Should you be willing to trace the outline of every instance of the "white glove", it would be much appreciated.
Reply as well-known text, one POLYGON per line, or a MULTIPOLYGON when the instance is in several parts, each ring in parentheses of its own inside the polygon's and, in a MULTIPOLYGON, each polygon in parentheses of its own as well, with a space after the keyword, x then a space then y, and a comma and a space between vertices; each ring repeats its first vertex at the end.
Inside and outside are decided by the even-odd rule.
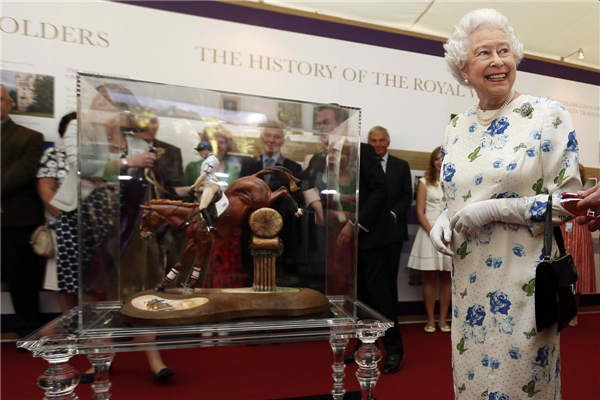
POLYGON ((440 215, 434 224, 430 232, 430 238, 432 242, 435 249, 439 252, 445 255, 453 257, 454 253, 447 247, 451 239, 452 231, 449 227, 450 223, 448 216, 448 210, 444 210, 440 215))
POLYGON ((524 214, 525 198, 511 198, 507 199, 503 198, 501 199, 492 199, 470 204, 454 215, 450 222, 449 229, 454 230, 458 233, 462 233, 466 235, 470 235, 480 228, 495 221, 499 221, 510 224, 527 225, 524 214))

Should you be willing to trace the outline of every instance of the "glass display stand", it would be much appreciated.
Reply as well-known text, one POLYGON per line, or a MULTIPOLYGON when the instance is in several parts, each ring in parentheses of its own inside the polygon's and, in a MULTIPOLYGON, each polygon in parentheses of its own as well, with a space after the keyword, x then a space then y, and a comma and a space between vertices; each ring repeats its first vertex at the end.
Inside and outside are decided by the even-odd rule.
POLYGON ((38 385, 45 393, 45 399, 78 399, 74 391, 79 381, 80 374, 67 362, 75 355, 86 354, 95 369, 95 382, 92 386, 95 400, 107 399, 111 397, 108 370, 116 352, 121 352, 241 344, 252 344, 328 339, 334 354, 333 371, 334 384, 331 392, 334 399, 342 399, 346 392, 344 388, 345 366, 343 362, 344 353, 350 338, 359 338, 363 343, 356 356, 359 369, 357 373, 364 399, 372 399, 375 385, 379 376, 377 364, 381 359, 381 353, 373 344, 377 337, 382 336, 392 323, 372 309, 360 302, 355 302, 353 306, 344 305, 344 297, 331 297, 329 303, 329 310, 322 314, 284 320, 248 319, 200 325, 143 328, 126 326, 117 318, 120 304, 116 302, 102 302, 75 308, 61 316, 17 343, 18 347, 32 352, 35 357, 42 357, 49 363, 49 367, 38 379, 38 385), (85 328, 80 328, 82 319, 86 321, 85 328))

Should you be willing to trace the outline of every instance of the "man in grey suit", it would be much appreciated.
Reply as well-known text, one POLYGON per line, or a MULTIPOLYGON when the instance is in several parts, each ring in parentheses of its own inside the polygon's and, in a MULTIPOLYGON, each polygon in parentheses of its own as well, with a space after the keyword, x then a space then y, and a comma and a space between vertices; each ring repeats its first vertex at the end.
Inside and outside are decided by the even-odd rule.
POLYGON ((368 143, 374 147, 376 154, 379 159, 386 176, 385 178, 388 190, 387 206, 390 211, 393 220, 392 241, 390 256, 389 280, 392 285, 392 290, 397 300, 398 296, 397 277, 398 275, 400 258, 402 250, 403 243, 408 240, 407 218, 406 214, 412 203, 412 183, 409 164, 405 160, 392 156, 388 152, 388 148, 390 144, 390 137, 386 128, 379 126, 375 126, 368 132, 368 143))
POLYGON ((29 243, 30 236, 37 227, 44 223, 42 202, 37 193, 35 178, 44 149, 44 135, 17 124, 10 119, 9 113, 14 103, 6 88, 2 84, 1 89, 1 209, 1 246, 2 278, 8 285, 16 316, 14 332, 23 337, 40 327, 39 302, 38 290, 40 290, 44 271, 39 258, 33 251, 29 243))

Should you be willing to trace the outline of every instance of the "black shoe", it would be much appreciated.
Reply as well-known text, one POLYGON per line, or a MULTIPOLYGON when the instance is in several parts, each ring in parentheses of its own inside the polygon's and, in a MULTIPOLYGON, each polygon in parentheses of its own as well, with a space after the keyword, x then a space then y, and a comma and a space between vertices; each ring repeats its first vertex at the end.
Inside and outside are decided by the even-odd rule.
POLYGON ((393 355, 388 355, 384 364, 382 372, 384 374, 392 374, 398 372, 402 369, 403 363, 405 359, 405 354, 391 354, 393 355))
POLYGON ((356 349, 344 357, 344 364, 356 364, 355 356, 357 352, 357 350, 356 349))
POLYGON ((168 368, 163 368, 162 370, 155 374, 154 373, 154 378, 157 380, 163 380, 168 378, 174 375, 175 372, 172 369, 168 368))

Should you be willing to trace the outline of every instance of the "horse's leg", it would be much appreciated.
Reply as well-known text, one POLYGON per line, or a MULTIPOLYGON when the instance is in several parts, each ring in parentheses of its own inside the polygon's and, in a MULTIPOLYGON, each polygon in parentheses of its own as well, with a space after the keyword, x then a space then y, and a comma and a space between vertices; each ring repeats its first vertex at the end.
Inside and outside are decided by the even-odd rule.
POLYGON ((186 287, 191 288, 193 287, 199 278, 201 270, 206 259, 207 253, 207 249, 211 247, 209 246, 213 241, 207 241, 199 244, 197 251, 197 255, 196 260, 194 264, 192 273, 189 281, 186 285, 186 287))
POLYGON ((169 272, 162 282, 156 285, 155 290, 160 291, 164 291, 166 285, 174 280, 179 272, 183 264, 185 264, 197 246, 198 246, 194 240, 195 239, 190 239, 180 259, 169 272))
POLYGON ((296 217, 299 217, 303 215, 304 211, 303 209, 299 208, 297 203, 291 195, 288 190, 288 189, 283 186, 271 194, 270 201, 271 204, 276 201, 279 197, 283 198, 288 208, 293 212, 296 217))

